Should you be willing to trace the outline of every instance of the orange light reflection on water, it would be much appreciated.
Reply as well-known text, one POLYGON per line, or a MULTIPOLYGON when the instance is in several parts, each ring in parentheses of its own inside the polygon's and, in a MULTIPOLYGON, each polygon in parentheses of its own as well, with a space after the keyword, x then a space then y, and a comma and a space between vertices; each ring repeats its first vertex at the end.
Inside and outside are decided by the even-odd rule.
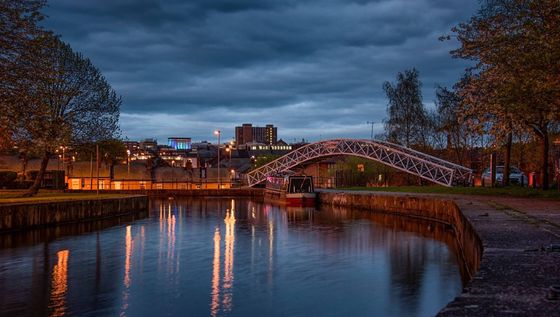
POLYGON ((211 310, 211 316, 217 316, 219 310, 220 302, 219 304, 220 282, 220 240, 221 240, 219 228, 216 228, 214 235, 214 252, 213 263, 212 286, 212 290, 211 297, 212 295, 211 310))
POLYGON ((64 316, 66 313, 66 297, 68 289, 68 266, 69 250, 62 250, 57 252, 57 264, 53 267, 51 289, 50 303, 49 308, 53 309, 51 316, 52 317, 64 316))
POLYGON ((225 242, 224 274, 224 296, 223 303, 225 311, 229 311, 232 307, 233 283, 234 276, 233 272, 234 256, 235 228, 235 202, 232 198, 231 203, 231 208, 229 212, 227 212, 224 221, 226 225, 225 242))
POLYGON ((130 225, 126 226, 125 243, 125 259, 124 276, 123 285, 124 283, 123 299, 120 316, 124 316, 129 304, 128 302, 129 296, 129 290, 131 283, 131 260, 132 256, 133 244, 131 229, 130 225))

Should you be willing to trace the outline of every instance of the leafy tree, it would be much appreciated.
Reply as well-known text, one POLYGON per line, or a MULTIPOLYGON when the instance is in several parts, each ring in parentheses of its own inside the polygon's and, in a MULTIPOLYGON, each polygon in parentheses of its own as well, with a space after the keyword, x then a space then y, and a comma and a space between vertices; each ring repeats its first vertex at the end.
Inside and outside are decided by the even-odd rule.
POLYGON ((15 89, 26 98, 12 107, 12 117, 16 119, 14 132, 12 138, 17 142, 30 142, 42 155, 41 167, 33 185, 25 195, 33 195, 37 193, 50 157, 57 146, 111 139, 118 135, 118 119, 121 100, 90 60, 75 52, 65 43, 49 34, 37 38, 39 50, 25 52, 23 58, 31 62, 35 70, 35 76, 21 79, 15 89))
POLYGON ((467 70, 467 77, 461 84, 461 95, 469 112, 483 118, 484 114, 488 114, 487 119, 480 122, 491 121, 494 136, 505 136, 506 143, 510 144, 513 131, 519 128, 532 133, 541 143, 541 164, 542 188, 547 190, 549 182, 549 135, 556 127, 560 118, 560 50, 560 3, 556 0, 497 0, 485 2, 478 14, 472 17, 468 22, 460 24, 452 30, 461 44, 460 48, 452 52, 453 56, 475 61, 476 65, 467 70))
POLYGON ((387 108, 388 118, 385 122, 385 128, 388 140, 409 147, 415 145, 426 145, 426 139, 425 128, 428 124, 428 118, 422 102, 421 89, 421 84, 419 80, 419 72, 414 68, 403 73, 398 72, 396 84, 385 82, 383 88, 389 100, 389 103, 387 108))

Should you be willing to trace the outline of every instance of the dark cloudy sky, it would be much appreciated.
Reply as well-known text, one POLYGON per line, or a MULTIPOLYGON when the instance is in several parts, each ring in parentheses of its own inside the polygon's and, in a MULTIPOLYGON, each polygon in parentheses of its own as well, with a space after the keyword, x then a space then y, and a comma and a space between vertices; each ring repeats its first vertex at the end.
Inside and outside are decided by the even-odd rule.
POLYGON ((456 44, 452 42, 439 42, 438 37, 448 33, 451 27, 471 16, 477 8, 477 0, 162 0, 49 0, 45 25, 57 33, 76 50, 89 57, 102 71, 123 99, 120 121, 123 135, 131 139, 154 137, 163 143, 169 135, 191 137, 195 140, 214 140, 212 130, 221 129, 225 140, 234 137, 234 126, 247 122, 259 125, 271 123, 277 126, 279 137, 287 141, 304 138, 311 140, 340 137, 368 138, 371 128, 365 121, 376 121, 375 132, 381 131, 387 103, 382 87, 384 81, 394 81, 397 72, 413 67, 419 68, 423 89, 424 104, 432 108, 436 84, 452 85, 461 75, 466 65, 463 61, 452 59, 448 53, 456 44))

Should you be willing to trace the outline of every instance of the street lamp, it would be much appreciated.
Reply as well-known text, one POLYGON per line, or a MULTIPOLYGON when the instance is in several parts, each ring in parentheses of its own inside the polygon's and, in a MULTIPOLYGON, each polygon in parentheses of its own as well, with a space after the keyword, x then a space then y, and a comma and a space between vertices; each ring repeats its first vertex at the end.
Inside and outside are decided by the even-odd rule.
POLYGON ((225 151, 229 154, 229 158, 228 165, 230 165, 231 158, 232 154, 232 150, 229 146, 227 147, 226 147, 225 151))
POLYGON ((127 177, 129 177, 130 171, 130 154, 131 154, 130 150, 127 149, 127 173, 127 177))
POLYGON ((217 156, 218 160, 218 187, 220 190, 221 186, 221 182, 220 167, 220 141, 221 131, 219 130, 215 130, 214 133, 217 137, 218 143, 218 152, 217 156))
POLYGON ((371 125, 371 140, 373 140, 373 135, 374 123, 376 122, 372 121, 367 121, 367 124, 371 125))
MULTIPOLYGON (((227 166, 228 166, 228 170, 231 166, 231 162, 232 150, 229 146, 230 145, 228 145, 225 150, 225 151, 229 153, 229 158, 227 166)), ((231 176, 230 178, 230 189, 231 187, 231 176)))
POLYGON ((61 146, 58 148, 62 149, 62 165, 64 173, 64 183, 66 184, 67 177, 67 172, 65 164, 65 150, 69 147, 65 146, 61 146))
MULTIPOLYGON (((59 146, 59 147, 62 151, 62 156, 59 155, 59 160, 61 157, 62 161, 62 165, 64 171, 65 168, 65 164, 64 166, 65 160, 65 151, 67 147, 68 146, 59 146)), ((58 150, 57 151, 58 153, 58 150)))

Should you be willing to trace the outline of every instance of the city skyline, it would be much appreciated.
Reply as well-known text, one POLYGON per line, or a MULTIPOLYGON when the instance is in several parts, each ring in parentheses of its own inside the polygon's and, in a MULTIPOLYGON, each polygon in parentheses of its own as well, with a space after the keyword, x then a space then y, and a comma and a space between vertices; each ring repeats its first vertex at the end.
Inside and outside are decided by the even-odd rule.
POLYGON ((97 1, 88 3, 62 0, 50 2, 44 24, 98 66, 111 84, 123 98, 120 122, 123 138, 135 139, 152 138, 164 140, 171 135, 186 135, 197 141, 214 139, 212 132, 216 129, 224 130, 224 137, 234 138, 234 127, 244 122, 259 124, 272 123, 280 129, 279 138, 290 141, 303 138, 311 140, 346 137, 369 138, 371 131, 370 121, 375 121, 374 132, 381 132, 387 103, 382 87, 384 81, 394 81, 397 73, 413 67, 419 68, 424 104, 429 108, 433 107, 434 90, 437 85, 451 86, 462 74, 467 62, 452 59, 448 52, 458 45, 452 41, 440 42, 438 37, 449 33, 452 26, 468 19, 476 10, 477 2, 427 0, 417 1, 234 1, 222 2, 190 1, 186 4, 181 1, 97 1))

